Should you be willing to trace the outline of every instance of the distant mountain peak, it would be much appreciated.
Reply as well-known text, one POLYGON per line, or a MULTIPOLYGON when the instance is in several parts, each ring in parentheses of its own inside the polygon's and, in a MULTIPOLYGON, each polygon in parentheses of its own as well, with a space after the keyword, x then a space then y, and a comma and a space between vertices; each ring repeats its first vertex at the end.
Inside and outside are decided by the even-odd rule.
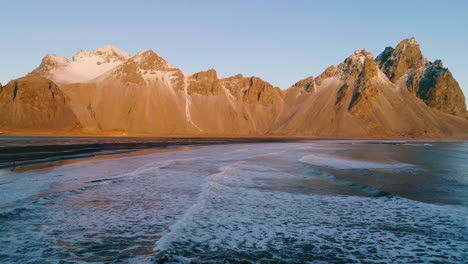
POLYGON ((344 63, 348 65, 363 64, 368 60, 373 60, 373 55, 365 50, 366 49, 358 49, 351 55, 345 59, 344 63))
POLYGON ((148 49, 146 50, 141 51, 131 58, 130 60, 138 64, 140 68, 148 70, 167 70, 174 69, 176 68, 154 52, 153 50, 148 49))
POLYGON ((402 45, 406 48, 407 48, 412 45, 416 45, 419 46, 419 44, 416 39, 415 37, 411 37, 411 38, 404 39, 399 43, 402 45))
POLYGON ((376 60, 379 64, 380 69, 383 71, 392 82, 395 82, 403 76, 421 67, 425 66, 429 63, 427 59, 423 56, 418 43, 414 37, 402 40, 394 49, 390 47, 385 48, 383 52, 377 56, 376 60))
POLYGON ((74 57, 70 60, 62 56, 50 54, 46 55, 39 67, 34 70, 31 74, 36 74, 50 79, 58 83, 68 83, 87 82, 112 69, 121 64, 130 58, 129 54, 119 49, 112 45, 108 45, 92 51, 79 50, 74 57))
POLYGON ((119 79, 124 82, 129 83, 140 84, 149 81, 168 81, 170 84, 174 78, 180 79, 184 75, 181 71, 156 54, 153 50, 148 49, 139 52, 120 65, 116 67, 105 76, 102 76, 105 78, 110 77, 119 79))
POLYGON ((90 57, 99 57, 103 59, 104 60, 110 61, 111 60, 116 61, 118 60, 123 61, 129 59, 131 56, 127 53, 117 48, 113 45, 108 45, 97 49, 93 51, 89 51, 81 50, 74 56, 73 57, 73 61, 77 61, 81 59, 89 58, 90 57))

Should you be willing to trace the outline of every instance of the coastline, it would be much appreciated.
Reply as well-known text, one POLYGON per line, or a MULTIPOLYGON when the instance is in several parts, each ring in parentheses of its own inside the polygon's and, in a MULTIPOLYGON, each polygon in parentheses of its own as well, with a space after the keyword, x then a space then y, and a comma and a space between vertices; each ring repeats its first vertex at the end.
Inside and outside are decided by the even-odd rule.
POLYGON ((137 156, 160 152, 176 151, 212 145, 242 144, 302 142, 311 141, 342 141, 351 140, 371 144, 404 144, 408 142, 438 142, 463 141, 467 139, 451 138, 331 138, 293 137, 114 137, 83 137, 61 136, 54 137, 38 136, 0 136, 0 169, 12 168, 16 170, 28 167, 33 168, 39 168, 89 160, 107 159, 130 156, 137 156))
POLYGON ((394 136, 382 135, 355 137, 337 136, 323 136, 301 135, 297 135, 269 134, 265 135, 257 134, 201 134, 163 134, 141 133, 130 133, 118 131, 111 132, 93 133, 85 132, 77 130, 65 131, 33 130, 27 129, 13 129, 0 127, 0 138, 5 137, 56 137, 79 138, 195 138, 199 139, 214 138, 219 138, 223 139, 232 138, 241 139, 245 138, 258 139, 258 138, 265 139, 287 139, 330 140, 447 140, 468 140, 468 131, 462 134, 448 135, 434 135, 416 136, 408 135, 394 136))
POLYGON ((7 168, 15 168, 25 166, 70 160, 92 158, 98 156, 118 157, 117 155, 142 155, 160 151, 173 151, 188 147, 195 147, 212 145, 227 144, 252 143, 296 142, 302 139, 284 138, 189 138, 174 138, 122 137, 5 137, 0 137, 0 169, 7 168))

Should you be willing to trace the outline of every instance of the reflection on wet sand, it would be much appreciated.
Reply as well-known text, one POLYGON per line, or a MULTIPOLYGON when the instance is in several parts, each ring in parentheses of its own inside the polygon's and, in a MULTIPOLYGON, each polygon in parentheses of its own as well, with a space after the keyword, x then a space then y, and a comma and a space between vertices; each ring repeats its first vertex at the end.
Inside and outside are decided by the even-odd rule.
POLYGON ((20 166, 13 167, 12 171, 19 172, 24 172, 30 170, 39 170, 52 169, 55 167, 61 166, 88 161, 95 161, 111 159, 126 157, 133 157, 151 154, 158 153, 170 152, 186 150, 200 148, 196 146, 184 146, 182 147, 169 148, 161 149, 152 149, 140 150, 122 153, 102 155, 98 155, 89 157, 72 159, 55 161, 51 162, 20 166))

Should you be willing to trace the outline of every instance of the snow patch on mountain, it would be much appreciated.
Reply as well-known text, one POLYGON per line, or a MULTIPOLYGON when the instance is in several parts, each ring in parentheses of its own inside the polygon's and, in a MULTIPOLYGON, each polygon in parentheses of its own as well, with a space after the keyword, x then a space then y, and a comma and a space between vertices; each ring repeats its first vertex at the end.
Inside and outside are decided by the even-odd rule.
POLYGON ((130 58, 129 54, 111 45, 91 51, 87 51, 81 50, 70 60, 62 56, 52 55, 48 55, 44 58, 42 64, 32 73, 37 72, 50 78, 57 83, 68 83, 87 82, 107 72, 121 64, 130 58))

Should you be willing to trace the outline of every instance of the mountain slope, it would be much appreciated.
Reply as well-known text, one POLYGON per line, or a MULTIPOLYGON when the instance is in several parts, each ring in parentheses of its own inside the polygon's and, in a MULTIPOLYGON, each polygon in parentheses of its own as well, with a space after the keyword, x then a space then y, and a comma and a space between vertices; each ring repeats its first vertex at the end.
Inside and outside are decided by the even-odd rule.
POLYGON ((463 118, 443 113, 426 105, 403 86, 393 83, 378 66, 371 54, 363 50, 358 50, 339 65, 330 67, 317 78, 310 77, 304 81, 300 81, 288 90, 285 101, 292 107, 282 113, 276 132, 283 135, 294 134, 307 134, 324 137, 427 137, 464 136, 468 133, 467 121, 463 118))
POLYGON ((120 50, 113 46, 106 46, 90 52, 81 50, 70 60, 62 56, 53 55, 49 54, 44 57, 39 67, 32 71, 29 75, 38 75, 52 80, 57 83, 76 83, 89 81, 121 64, 131 56, 125 52, 120 50))
POLYGON ((395 49, 388 47, 375 59, 379 62, 379 66, 391 81, 395 83, 398 82, 406 83, 407 89, 425 102, 428 106, 442 111, 446 113, 458 115, 466 113, 466 103, 465 98, 461 89, 449 70, 443 67, 442 61, 438 60, 432 63, 422 56, 419 45, 415 38, 402 40, 395 49))
POLYGON ((55 83, 48 79, 36 76, 28 76, 11 81, 5 86, 0 89, 0 126, 5 127, 21 129, 46 130, 51 130, 66 131, 80 127, 80 123, 71 109, 68 104, 68 100, 55 83))
POLYGON ((298 82, 286 90, 282 90, 256 77, 246 77, 239 75, 221 79, 213 69, 192 74, 185 74, 149 49, 132 56, 110 45, 90 52, 80 51, 71 60, 55 55, 47 55, 38 68, 25 77, 17 80, 31 98, 37 98, 41 100, 13 101, 15 82, 11 82, 0 91, 0 125, 2 130, 20 128, 66 130, 77 134, 98 135, 208 136, 300 136, 345 138, 468 137, 468 123, 463 93, 448 69, 443 68, 441 61, 430 62, 423 56, 415 39, 405 39, 394 48, 388 47, 376 59, 366 50, 358 50, 338 65, 329 67, 317 77, 309 77, 298 82), (50 82, 51 88, 44 89, 50 82))
POLYGON ((229 135, 264 135, 269 129, 282 104, 282 93, 280 89, 274 87, 258 78, 238 75, 230 78, 218 78, 216 71, 210 70, 189 75, 184 73, 164 60, 151 50, 146 50, 137 54, 118 66, 87 83, 76 83, 62 84, 61 88, 70 99, 70 105, 80 120, 84 131, 91 133, 108 133, 116 135, 148 134, 167 135, 217 135, 221 133, 229 135))

